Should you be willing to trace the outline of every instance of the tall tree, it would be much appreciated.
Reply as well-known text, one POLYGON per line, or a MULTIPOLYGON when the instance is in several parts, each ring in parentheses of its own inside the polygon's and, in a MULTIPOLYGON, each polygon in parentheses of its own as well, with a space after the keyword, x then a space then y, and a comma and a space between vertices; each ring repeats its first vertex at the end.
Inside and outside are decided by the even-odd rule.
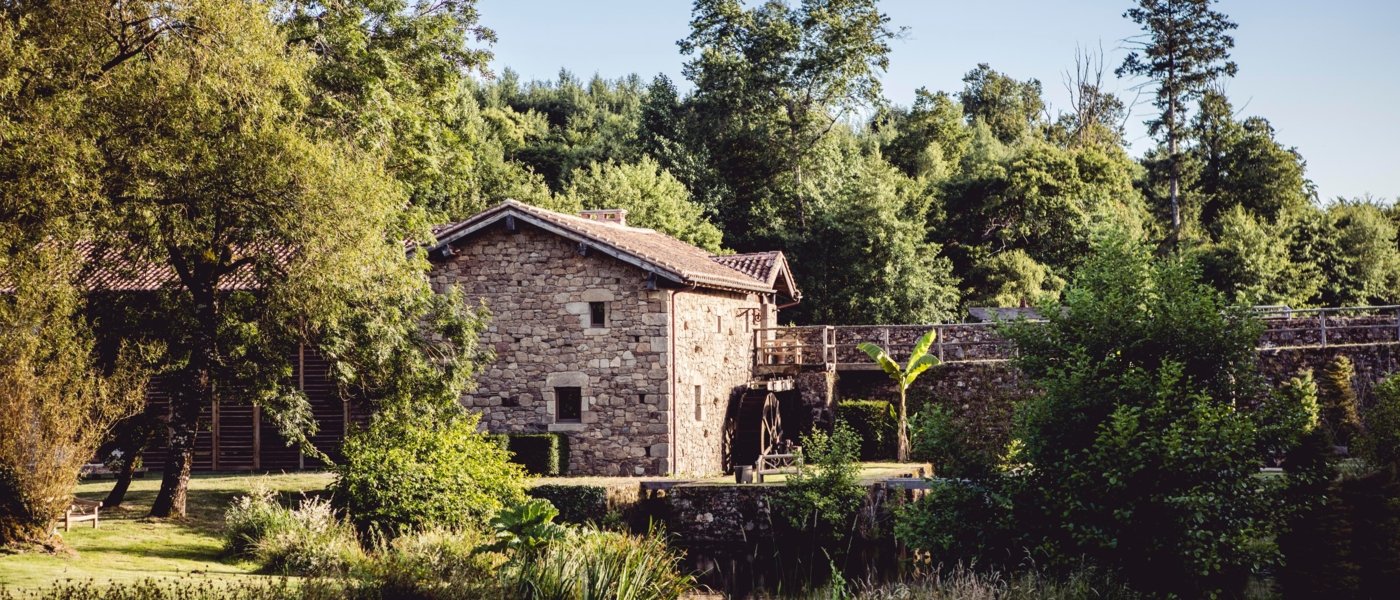
POLYGON ((193 0, 160 4, 176 20, 199 25, 157 38, 140 54, 92 84, 84 115, 95 127, 101 155, 98 248, 110 253, 97 259, 169 276, 149 326, 167 349, 165 368, 173 385, 163 482, 151 510, 154 516, 182 516, 200 412, 217 401, 250 401, 263 406, 285 436, 315 454, 307 439, 316 427, 305 395, 288 383, 296 347, 305 343, 328 356, 348 390, 387 401, 424 396, 453 399, 471 372, 474 327, 451 298, 435 295, 424 278, 425 258, 404 256, 403 239, 431 239, 420 211, 406 211, 402 187, 365 153, 313 128, 309 64, 298 46, 289 47, 263 2, 193 0), (423 335, 425 323, 443 337, 423 335))
POLYGON ((1119 76, 1130 75, 1148 78, 1144 85, 1156 85, 1155 104, 1161 112, 1147 123, 1150 133, 1160 136, 1165 141, 1169 171, 1170 234, 1168 243, 1174 245, 1181 237, 1180 182, 1180 147, 1186 134, 1186 106, 1206 91, 1208 85, 1223 76, 1233 76, 1237 71, 1237 65, 1229 59, 1229 51, 1235 44, 1228 32, 1238 27, 1226 15, 1212 8, 1213 0, 1138 0, 1138 5, 1123 14, 1141 27, 1144 33, 1128 41, 1135 46, 1115 72, 1119 76))
POLYGON ((882 103, 879 75, 888 68, 889 41, 899 34, 873 0, 804 0, 795 7, 782 0, 770 0, 750 9, 739 0, 695 0, 690 35, 679 43, 682 52, 691 57, 683 72, 696 86, 694 98, 705 126, 716 139, 709 145, 736 194, 736 206, 721 212, 728 231, 738 231, 741 224, 760 214, 776 230, 791 222, 806 228, 810 211, 805 171, 820 143, 846 117, 861 108, 882 103), (763 202, 776 204, 755 210, 763 202))
POLYGON ((959 95, 967 119, 972 123, 980 121, 986 124, 1000 141, 1010 144, 1028 135, 1043 122, 1045 107, 1042 97, 1042 84, 1036 79, 1020 81, 993 69, 986 63, 981 63, 963 77, 964 89, 959 95))
POLYGON ((571 210, 613 208, 622 208, 628 210, 627 221, 629 225, 653 229, 712 252, 719 252, 721 248, 721 231, 706 219, 702 207, 690 201, 690 194, 683 185, 648 156, 635 164, 595 163, 570 175, 571 182, 564 195, 564 202, 571 210))

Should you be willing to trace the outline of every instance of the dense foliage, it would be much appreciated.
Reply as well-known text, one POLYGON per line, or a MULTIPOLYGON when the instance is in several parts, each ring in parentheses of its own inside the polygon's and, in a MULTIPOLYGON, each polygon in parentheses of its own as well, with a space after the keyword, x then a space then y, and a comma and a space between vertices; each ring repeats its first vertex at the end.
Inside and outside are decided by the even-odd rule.
POLYGON ((775 511, 793 530, 811 532, 815 539, 847 538, 856 527, 855 517, 866 497, 866 489, 858 483, 860 439, 845 423, 837 423, 831 432, 816 430, 802 438, 801 469, 796 473, 790 474, 781 492, 773 499, 775 511))
POLYGON ((551 476, 559 476, 567 473, 569 461, 567 439, 564 435, 556 433, 525 433, 523 434, 507 434, 505 448, 509 451, 511 461, 524 467, 525 472, 532 475, 551 476))
POLYGON ((522 481, 524 473, 520 466, 509 462, 506 451, 477 430, 478 415, 457 410, 428 413, 387 410, 374 415, 369 426, 348 436, 343 447, 344 460, 336 469, 337 477, 331 489, 336 503, 345 510, 358 531, 392 537, 409 530, 435 526, 460 527, 481 523, 504 507, 523 501, 522 481))
POLYGON ((1200 282, 1193 264, 1176 258, 1154 260, 1138 245, 1111 240, 1078 272, 1061 305, 1047 309, 1046 325, 1014 324, 1007 329, 1020 351, 1019 365, 1042 391, 1018 413, 1023 460, 1027 465, 1022 522, 1032 529, 1033 543, 1051 559, 1070 562, 1084 558, 1117 571, 1140 589, 1195 595, 1241 588, 1249 571, 1270 558, 1262 540, 1271 534, 1274 493, 1258 476, 1265 438, 1257 415, 1242 409, 1265 397, 1255 369, 1255 344, 1260 326, 1246 310, 1200 282))
POLYGON ((840 400, 837 405, 835 413, 837 421, 846 425, 860 438, 860 461, 888 460, 895 455, 897 421, 894 409, 890 402, 882 400, 840 400))

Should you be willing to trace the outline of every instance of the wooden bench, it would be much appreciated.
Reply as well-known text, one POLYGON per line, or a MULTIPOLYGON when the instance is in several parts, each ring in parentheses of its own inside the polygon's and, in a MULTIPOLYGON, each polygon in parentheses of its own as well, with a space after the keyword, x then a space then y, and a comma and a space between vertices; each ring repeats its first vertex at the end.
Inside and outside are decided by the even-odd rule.
POLYGON ((81 499, 74 499, 72 503, 65 513, 64 522, 64 532, 71 530, 72 524, 91 521, 93 528, 97 528, 99 521, 99 513, 103 502, 81 499))

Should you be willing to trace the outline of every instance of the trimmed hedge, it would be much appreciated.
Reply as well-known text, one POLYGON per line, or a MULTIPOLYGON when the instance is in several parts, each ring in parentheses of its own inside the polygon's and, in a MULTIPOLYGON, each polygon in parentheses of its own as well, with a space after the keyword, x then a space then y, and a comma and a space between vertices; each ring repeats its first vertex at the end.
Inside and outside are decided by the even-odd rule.
POLYGON ((566 436, 556 433, 531 433, 529 434, 507 434, 507 448, 512 455, 511 461, 523 465, 529 474, 544 476, 558 476, 568 473, 568 445, 566 436))
POLYGON ((559 510, 558 520, 562 522, 576 524, 603 523, 609 511, 608 494, 607 489, 602 486, 545 484, 526 489, 526 493, 532 497, 547 500, 559 510))
POLYGON ((897 437, 897 420, 893 406, 889 402, 881 400, 842 400, 837 405, 836 416, 837 422, 844 422, 861 437, 860 459, 865 461, 894 459, 896 453, 897 437))

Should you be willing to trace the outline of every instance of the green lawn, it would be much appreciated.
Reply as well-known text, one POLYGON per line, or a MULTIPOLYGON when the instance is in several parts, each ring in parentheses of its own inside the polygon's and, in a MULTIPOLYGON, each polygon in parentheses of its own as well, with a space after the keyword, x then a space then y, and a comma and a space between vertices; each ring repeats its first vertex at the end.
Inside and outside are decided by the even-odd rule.
MULTIPOLYGON (((159 486, 159 474, 133 481, 123 511, 102 511, 100 527, 94 530, 87 522, 62 535, 66 543, 77 555, 63 556, 32 554, 0 555, 0 587, 14 589, 33 588, 68 579, 107 582, 186 576, 215 579, 263 577, 252 573, 253 565, 220 559, 223 512, 233 498, 261 482, 268 487, 294 497, 300 492, 322 490, 332 481, 329 473, 303 473, 260 475, 196 475, 191 479, 187 519, 179 521, 153 521, 144 518, 159 486)), ((101 501, 113 485, 111 479, 97 479, 79 485, 78 496, 101 501)))

